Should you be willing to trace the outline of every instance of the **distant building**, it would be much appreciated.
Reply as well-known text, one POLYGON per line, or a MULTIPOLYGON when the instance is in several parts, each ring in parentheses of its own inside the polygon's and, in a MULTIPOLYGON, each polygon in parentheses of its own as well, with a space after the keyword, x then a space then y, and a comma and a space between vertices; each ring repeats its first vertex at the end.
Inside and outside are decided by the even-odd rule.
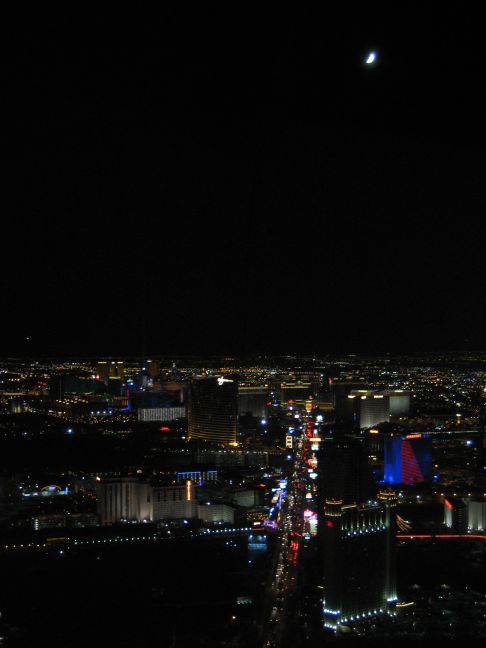
POLYGON ((78 528, 95 527, 100 525, 99 517, 97 515, 89 513, 74 513, 69 516, 68 521, 70 527, 78 528))
POLYGON ((155 521, 170 519, 187 519, 195 517, 197 508, 194 482, 187 480, 181 484, 154 485, 140 479, 128 477, 129 478, 107 479, 99 483, 98 490, 98 509, 100 520, 102 525, 116 524, 122 522, 132 522, 155 521))
POLYGON ((124 364, 122 361, 99 361, 97 364, 97 379, 103 382, 108 386, 110 379, 117 380, 123 383, 125 379, 124 364))
POLYGON ((268 507, 262 506, 257 506, 249 508, 241 509, 237 511, 237 517, 236 522, 246 526, 247 525, 253 528, 258 527, 263 527, 265 522, 268 520, 268 507))
POLYGON ((237 433, 238 393, 237 382, 235 378, 221 376, 216 378, 200 378, 191 382, 189 390, 188 419, 188 435, 190 439, 197 439, 212 442, 223 445, 237 445, 237 433))
POLYGON ((429 435, 420 433, 402 434, 391 433, 384 436, 384 481, 388 484, 400 484, 409 485, 430 480, 432 468, 431 451, 431 443, 429 435))
POLYGON ((380 423, 388 422, 390 417, 390 403, 389 396, 382 392, 370 391, 352 391, 348 397, 358 399, 359 407, 359 428, 364 429, 372 427, 380 423))
POLYGON ((188 396, 188 384, 184 382, 180 381, 173 380, 160 383, 160 389, 164 392, 171 395, 172 403, 180 405, 186 404, 188 396))
POLYGON ((90 376, 81 375, 74 373, 65 373, 53 373, 50 378, 49 396, 51 401, 61 401, 71 394, 98 394, 103 392, 107 389, 104 384, 90 376))
POLYGON ((470 531, 486 531, 486 499, 469 499, 467 505, 468 513, 467 526, 470 531))
POLYGON ((267 467, 269 463, 267 451, 229 449, 221 450, 207 449, 203 448, 195 454, 195 464, 211 464, 217 466, 230 466, 267 467))
POLYGON ((446 497, 444 500, 444 523, 452 532, 464 534, 468 532, 482 532, 486 530, 486 499, 482 498, 460 498, 446 497))
POLYGON ((384 393, 389 397, 390 412, 390 416, 408 416, 410 412, 410 390, 392 390, 384 393))
MULTIPOLYGON (((165 408, 185 408, 186 404, 186 387, 181 383, 163 383, 158 385, 158 389, 150 389, 145 391, 141 391, 133 387, 130 390, 130 409, 134 411, 142 409, 165 408)), ((182 415, 186 417, 186 412, 182 415)))
POLYGON ((262 503, 259 489, 239 489, 233 491, 229 493, 231 499, 231 503, 241 507, 250 508, 261 505, 262 503))
POLYGON ((31 521, 32 527, 35 531, 39 530, 58 528, 63 528, 67 526, 67 520, 65 514, 48 514, 44 515, 39 515, 32 517, 31 521))
POLYGON ((235 514, 233 507, 222 503, 208 503, 197 505, 197 517, 207 524, 215 524, 219 523, 228 524, 234 524, 235 514))
POLYGON ((156 360, 147 360, 146 364, 146 368, 148 376, 153 380, 159 377, 160 373, 160 362, 156 360))
POLYGON ((163 486, 153 486, 153 505, 152 520, 156 521, 168 519, 186 519, 195 518, 197 511, 197 504, 195 496, 195 489, 193 481, 187 480, 184 484, 180 484, 163 486))
POLYGON ((260 418, 264 418, 266 415, 269 389, 267 385, 256 386, 246 385, 238 385, 238 415, 250 414, 255 417, 260 418))
POLYGON ((359 402, 354 396, 350 396, 351 393, 363 387, 362 383, 342 381, 343 382, 335 382, 330 385, 331 389, 330 396, 334 401, 335 409, 335 423, 338 434, 349 433, 359 428, 359 402))
POLYGON ((98 484, 98 511, 102 525, 116 524, 125 521, 133 521, 140 522, 144 520, 152 521, 152 487, 147 483, 136 478, 128 477, 124 478, 105 479, 98 484))
POLYGON ((313 394, 314 388, 313 384, 309 381, 299 381, 292 381, 282 382, 280 385, 280 399, 281 403, 285 403, 289 401, 293 401, 299 404, 304 404, 307 399, 313 394))
POLYGON ((186 407, 152 407, 150 408, 138 408, 138 420, 144 422, 168 422, 180 418, 184 418, 186 415, 186 407))
POLYGON ((450 530, 456 533, 463 534, 467 533, 468 527, 468 506, 465 500, 453 498, 444 498, 444 523, 450 530))
POLYGON ((218 478, 218 471, 216 470, 200 469, 202 470, 192 470, 180 471, 176 472, 176 479, 177 483, 181 483, 189 480, 193 481, 197 485, 202 485, 214 482, 216 482, 218 478))

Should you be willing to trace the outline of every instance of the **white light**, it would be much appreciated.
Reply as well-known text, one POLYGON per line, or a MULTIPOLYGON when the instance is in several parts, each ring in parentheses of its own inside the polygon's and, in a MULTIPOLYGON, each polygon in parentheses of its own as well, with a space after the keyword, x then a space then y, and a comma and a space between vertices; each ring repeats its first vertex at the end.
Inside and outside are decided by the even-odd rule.
POLYGON ((377 56, 376 52, 372 51, 368 53, 368 55, 365 62, 368 65, 373 64, 375 61, 377 57, 377 56))

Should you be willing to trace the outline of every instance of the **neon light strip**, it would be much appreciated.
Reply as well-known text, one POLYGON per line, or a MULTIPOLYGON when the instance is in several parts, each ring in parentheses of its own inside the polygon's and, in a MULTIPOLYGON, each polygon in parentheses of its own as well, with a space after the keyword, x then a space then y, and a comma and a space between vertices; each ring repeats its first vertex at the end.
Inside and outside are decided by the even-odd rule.
POLYGON ((486 540, 486 535, 470 534, 439 534, 435 535, 413 534, 397 534, 396 538, 417 539, 477 539, 486 540))

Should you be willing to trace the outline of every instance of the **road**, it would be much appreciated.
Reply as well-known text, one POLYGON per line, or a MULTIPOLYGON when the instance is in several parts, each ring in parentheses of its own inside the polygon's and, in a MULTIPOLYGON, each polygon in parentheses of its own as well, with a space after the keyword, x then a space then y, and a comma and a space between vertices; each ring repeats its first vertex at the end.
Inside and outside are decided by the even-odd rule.
POLYGON ((292 634, 291 630, 295 624, 298 607, 297 602, 299 562, 306 504, 304 483, 307 476, 309 443, 306 437, 304 424, 301 435, 294 439, 294 460, 292 472, 287 481, 287 487, 278 518, 278 536, 272 573, 265 597, 264 612, 264 620, 261 645, 267 648, 284 648, 288 643, 292 634))

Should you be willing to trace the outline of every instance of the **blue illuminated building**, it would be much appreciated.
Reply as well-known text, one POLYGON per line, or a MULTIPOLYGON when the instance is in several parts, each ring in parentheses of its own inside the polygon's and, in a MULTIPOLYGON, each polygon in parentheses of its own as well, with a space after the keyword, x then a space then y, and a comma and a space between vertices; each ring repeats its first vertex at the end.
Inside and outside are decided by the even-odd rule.
POLYGON ((431 444, 429 435, 425 434, 414 433, 405 435, 390 434, 385 437, 384 448, 384 482, 390 484, 398 484, 411 485, 425 482, 431 479, 432 472, 431 444))

